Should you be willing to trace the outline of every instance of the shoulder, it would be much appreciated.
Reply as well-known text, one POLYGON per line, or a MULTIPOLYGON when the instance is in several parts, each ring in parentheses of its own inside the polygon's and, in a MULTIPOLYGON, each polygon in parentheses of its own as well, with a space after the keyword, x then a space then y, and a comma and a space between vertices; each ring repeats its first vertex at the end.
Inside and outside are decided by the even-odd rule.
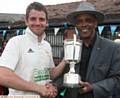
POLYGON ((46 52, 52 54, 52 48, 49 42, 45 40, 44 40, 42 44, 43 47, 46 52))
POLYGON ((10 38, 8 42, 17 43, 17 42, 21 42, 25 37, 25 35, 17 35, 19 36, 15 36, 11 38, 10 38))
POLYGON ((17 41, 18 39, 18 41, 22 39, 24 39, 25 35, 17 35, 19 36, 15 36, 11 38, 10 37, 10 41, 17 41))
POLYGON ((51 47, 50 43, 48 41, 44 40, 43 41, 44 45, 48 47, 51 47))
POLYGON ((120 44, 114 42, 114 41, 107 38, 101 37, 99 37, 101 41, 101 45, 109 49, 111 49, 120 48, 120 44))
POLYGON ((25 35, 18 35, 20 36, 15 36, 9 39, 6 45, 7 48, 10 48, 8 47, 13 48, 13 47, 20 48, 18 47, 26 41, 23 41, 24 37, 24 36, 25 35))

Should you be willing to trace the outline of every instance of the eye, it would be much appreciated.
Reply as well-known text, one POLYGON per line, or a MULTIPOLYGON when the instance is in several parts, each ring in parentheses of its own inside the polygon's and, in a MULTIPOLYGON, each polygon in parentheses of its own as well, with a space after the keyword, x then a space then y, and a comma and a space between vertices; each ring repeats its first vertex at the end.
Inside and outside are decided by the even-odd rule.
POLYGON ((91 23, 95 22, 94 21, 93 19, 88 18, 87 17, 86 22, 91 23))
POLYGON ((39 18, 39 21, 45 21, 47 19, 43 18, 39 18))
POLYGON ((30 20, 32 21, 36 21, 36 18, 35 17, 31 17, 30 20))
POLYGON ((78 24, 82 23, 82 19, 76 19, 76 24, 80 25, 78 24))

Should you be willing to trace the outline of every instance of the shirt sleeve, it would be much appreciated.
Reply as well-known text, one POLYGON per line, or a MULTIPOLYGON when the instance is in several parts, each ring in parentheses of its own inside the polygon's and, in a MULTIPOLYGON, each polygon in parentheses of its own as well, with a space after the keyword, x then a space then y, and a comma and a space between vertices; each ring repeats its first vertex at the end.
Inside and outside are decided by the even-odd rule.
POLYGON ((14 70, 16 67, 16 63, 17 65, 20 56, 19 55, 19 44, 17 44, 17 42, 16 38, 13 38, 9 40, 0 58, 0 66, 9 68, 10 69, 14 70))
POLYGON ((53 59, 52 48, 50 46, 50 63, 51 67, 55 67, 54 60, 53 59))

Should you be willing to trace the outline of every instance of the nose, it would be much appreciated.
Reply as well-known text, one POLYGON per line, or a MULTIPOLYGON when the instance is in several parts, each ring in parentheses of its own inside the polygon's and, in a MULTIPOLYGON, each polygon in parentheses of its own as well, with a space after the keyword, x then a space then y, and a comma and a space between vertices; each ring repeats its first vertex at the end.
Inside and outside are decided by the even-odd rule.
POLYGON ((40 24, 40 20, 38 19, 36 19, 36 23, 35 21, 36 25, 39 25, 40 24))
POLYGON ((87 26, 88 25, 88 21, 87 23, 84 19, 81 23, 81 26, 87 26))
POLYGON ((82 19, 80 20, 78 19, 76 23, 77 26, 84 26, 88 25, 88 22, 86 20, 82 19))
POLYGON ((86 22, 81 22, 75 25, 78 27, 84 27, 88 25, 88 23, 86 22))

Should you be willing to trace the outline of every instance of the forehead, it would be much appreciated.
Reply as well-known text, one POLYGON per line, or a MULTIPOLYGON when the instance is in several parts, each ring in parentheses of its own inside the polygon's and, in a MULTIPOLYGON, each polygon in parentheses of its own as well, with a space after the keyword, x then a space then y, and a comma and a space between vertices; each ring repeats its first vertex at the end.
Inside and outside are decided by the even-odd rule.
POLYGON ((85 18, 83 19, 87 18, 97 20, 95 16, 91 14, 83 13, 82 13, 78 15, 77 14, 76 19, 80 19, 85 18))
POLYGON ((29 17, 44 17, 45 18, 46 17, 46 13, 44 11, 40 11, 33 9, 32 9, 29 14, 29 17))

